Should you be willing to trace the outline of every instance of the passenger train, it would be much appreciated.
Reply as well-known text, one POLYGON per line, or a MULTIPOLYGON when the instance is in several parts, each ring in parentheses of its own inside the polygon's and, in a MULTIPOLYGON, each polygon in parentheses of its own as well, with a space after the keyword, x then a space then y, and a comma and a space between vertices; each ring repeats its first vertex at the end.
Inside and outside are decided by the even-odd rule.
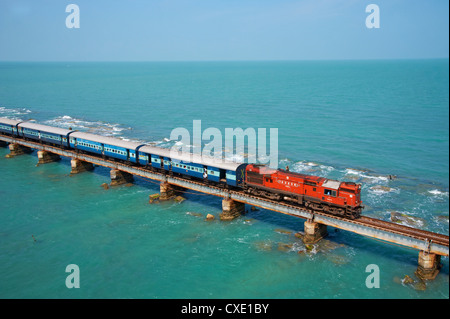
POLYGON ((85 132, 4 118, 0 118, 0 134, 16 137, 56 146, 119 161, 169 174, 186 177, 223 187, 242 190, 253 195, 279 201, 287 201, 312 210, 331 214, 353 219, 360 217, 363 207, 360 196, 361 184, 331 180, 321 177, 302 174, 279 169, 275 170, 263 165, 240 163, 225 161, 189 153, 176 153, 166 149, 135 142, 131 142, 111 137, 107 137, 85 132))

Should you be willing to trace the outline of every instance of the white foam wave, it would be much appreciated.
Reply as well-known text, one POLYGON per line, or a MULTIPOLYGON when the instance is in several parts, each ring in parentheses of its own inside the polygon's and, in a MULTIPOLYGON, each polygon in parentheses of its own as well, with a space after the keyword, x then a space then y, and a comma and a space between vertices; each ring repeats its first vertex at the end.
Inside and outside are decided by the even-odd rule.
POLYGON ((21 119, 20 115, 21 116, 24 115, 28 115, 33 112, 32 111, 25 108, 9 108, 1 106, 0 107, 0 116, 4 117, 8 117, 14 119, 21 119))
POLYGON ((447 192, 441 191, 437 189, 432 189, 434 190, 430 190, 427 192, 435 196, 449 196, 449 192, 447 192))
POLYGON ((369 188, 369 192, 379 195, 390 193, 399 193, 400 191, 399 189, 395 188, 388 187, 386 186, 377 185, 369 188))
POLYGON ((316 172, 317 170, 318 164, 311 162, 307 162, 302 161, 294 163, 290 169, 295 172, 301 172, 299 173, 308 172, 316 172))
POLYGON ((389 177, 381 175, 371 175, 366 173, 368 172, 361 170, 360 170, 348 168, 345 170, 346 175, 357 176, 361 179, 365 179, 366 182, 378 183, 381 182, 387 182, 389 181, 389 177))
POLYGON ((121 133, 125 131, 131 129, 123 127, 119 124, 115 123, 110 123, 99 121, 92 121, 76 118, 69 115, 62 115, 50 120, 45 121, 44 124, 60 127, 75 129, 73 130, 85 131, 96 134, 107 136, 111 136, 121 138, 121 133))

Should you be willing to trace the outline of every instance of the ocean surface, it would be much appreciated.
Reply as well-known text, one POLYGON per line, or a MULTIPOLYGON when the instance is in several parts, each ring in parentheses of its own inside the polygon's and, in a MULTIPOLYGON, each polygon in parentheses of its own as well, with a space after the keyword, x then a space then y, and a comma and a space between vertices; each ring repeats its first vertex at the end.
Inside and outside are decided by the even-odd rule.
MULTIPOLYGON (((26 120, 33 119, 40 123, 81 130, 168 147, 177 142, 169 138, 173 128, 182 127, 192 132, 193 120, 201 120, 202 130, 212 127, 224 132, 225 128, 278 128, 278 165, 283 168, 287 165, 294 171, 361 183, 366 216, 390 220, 392 212, 404 217, 403 223, 434 232, 449 234, 449 60, 250 62, 71 63, 0 63, 0 116, 26 120)), ((303 220, 269 211, 248 209, 248 213, 230 222, 220 222, 221 198, 190 192, 183 194, 185 201, 148 204, 148 196, 159 191, 157 183, 136 177, 134 185, 103 189, 101 184, 110 182, 108 168, 96 167, 94 171, 70 176, 70 159, 38 166, 36 152, 11 159, 5 158, 8 148, 0 148, 0 298, 449 298, 449 258, 442 258, 443 269, 434 281, 423 283, 414 276, 419 251, 386 243, 329 227, 329 236, 310 251, 293 234, 303 231, 303 220), (80 288, 67 289, 66 283, 68 264, 77 264, 80 270, 80 288), (380 271, 380 288, 368 288, 366 266, 376 264, 380 271), (415 279, 414 285, 403 282, 405 274, 415 279), (217 218, 211 222, 204 221, 208 212, 217 218)), ((246 154, 228 155, 241 161, 246 154)))

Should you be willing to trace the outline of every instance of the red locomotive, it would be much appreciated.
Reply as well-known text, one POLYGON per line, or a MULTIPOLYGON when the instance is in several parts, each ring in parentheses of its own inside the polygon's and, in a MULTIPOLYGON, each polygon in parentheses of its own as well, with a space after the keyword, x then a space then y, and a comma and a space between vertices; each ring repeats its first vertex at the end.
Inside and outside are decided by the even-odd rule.
POLYGON ((320 177, 291 172, 279 169, 279 170, 272 169, 266 166, 253 164, 246 167, 246 190, 248 193, 276 200, 289 200, 311 209, 354 219, 359 217, 363 208, 360 196, 361 186, 362 185, 350 182, 341 182, 320 177))

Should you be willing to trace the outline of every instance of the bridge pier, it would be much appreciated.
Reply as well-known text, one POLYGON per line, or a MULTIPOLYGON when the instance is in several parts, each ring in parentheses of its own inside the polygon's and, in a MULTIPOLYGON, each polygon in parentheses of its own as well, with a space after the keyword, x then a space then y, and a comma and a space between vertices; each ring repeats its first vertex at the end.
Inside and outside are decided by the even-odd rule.
POLYGON ((71 161, 71 173, 69 174, 77 174, 82 172, 87 171, 93 170, 94 167, 92 163, 83 161, 75 158, 72 158, 71 161))
POLYGON ((442 256, 424 251, 420 251, 418 261, 418 267, 415 273, 420 279, 431 280, 435 279, 438 273, 441 266, 440 261, 442 256))
POLYGON ((52 162, 58 161, 62 158, 59 155, 45 151, 39 151, 37 152, 38 158, 38 165, 40 164, 44 164, 52 162))
POLYGON ((222 212, 220 215, 220 220, 225 220, 223 221, 232 220, 240 216, 245 210, 245 204, 241 202, 238 202, 228 198, 224 198, 222 201, 222 212))
POLYGON ((175 197, 175 191, 174 187, 170 184, 168 182, 164 181, 165 182, 161 182, 160 187, 160 193, 159 200, 167 200, 171 199, 175 197))
POLYGON ((304 234, 303 240, 304 244, 315 244, 327 235, 327 226, 323 224, 318 223, 311 220, 308 220, 304 222, 304 230, 305 236, 304 234))
POLYGON ((31 148, 18 144, 10 143, 12 144, 9 144, 10 153, 6 155, 7 158, 11 158, 15 156, 32 153, 33 150, 31 148))
POLYGON ((129 173, 115 169, 111 169, 110 173, 111 181, 111 186, 115 186, 133 182, 133 175, 129 173))

